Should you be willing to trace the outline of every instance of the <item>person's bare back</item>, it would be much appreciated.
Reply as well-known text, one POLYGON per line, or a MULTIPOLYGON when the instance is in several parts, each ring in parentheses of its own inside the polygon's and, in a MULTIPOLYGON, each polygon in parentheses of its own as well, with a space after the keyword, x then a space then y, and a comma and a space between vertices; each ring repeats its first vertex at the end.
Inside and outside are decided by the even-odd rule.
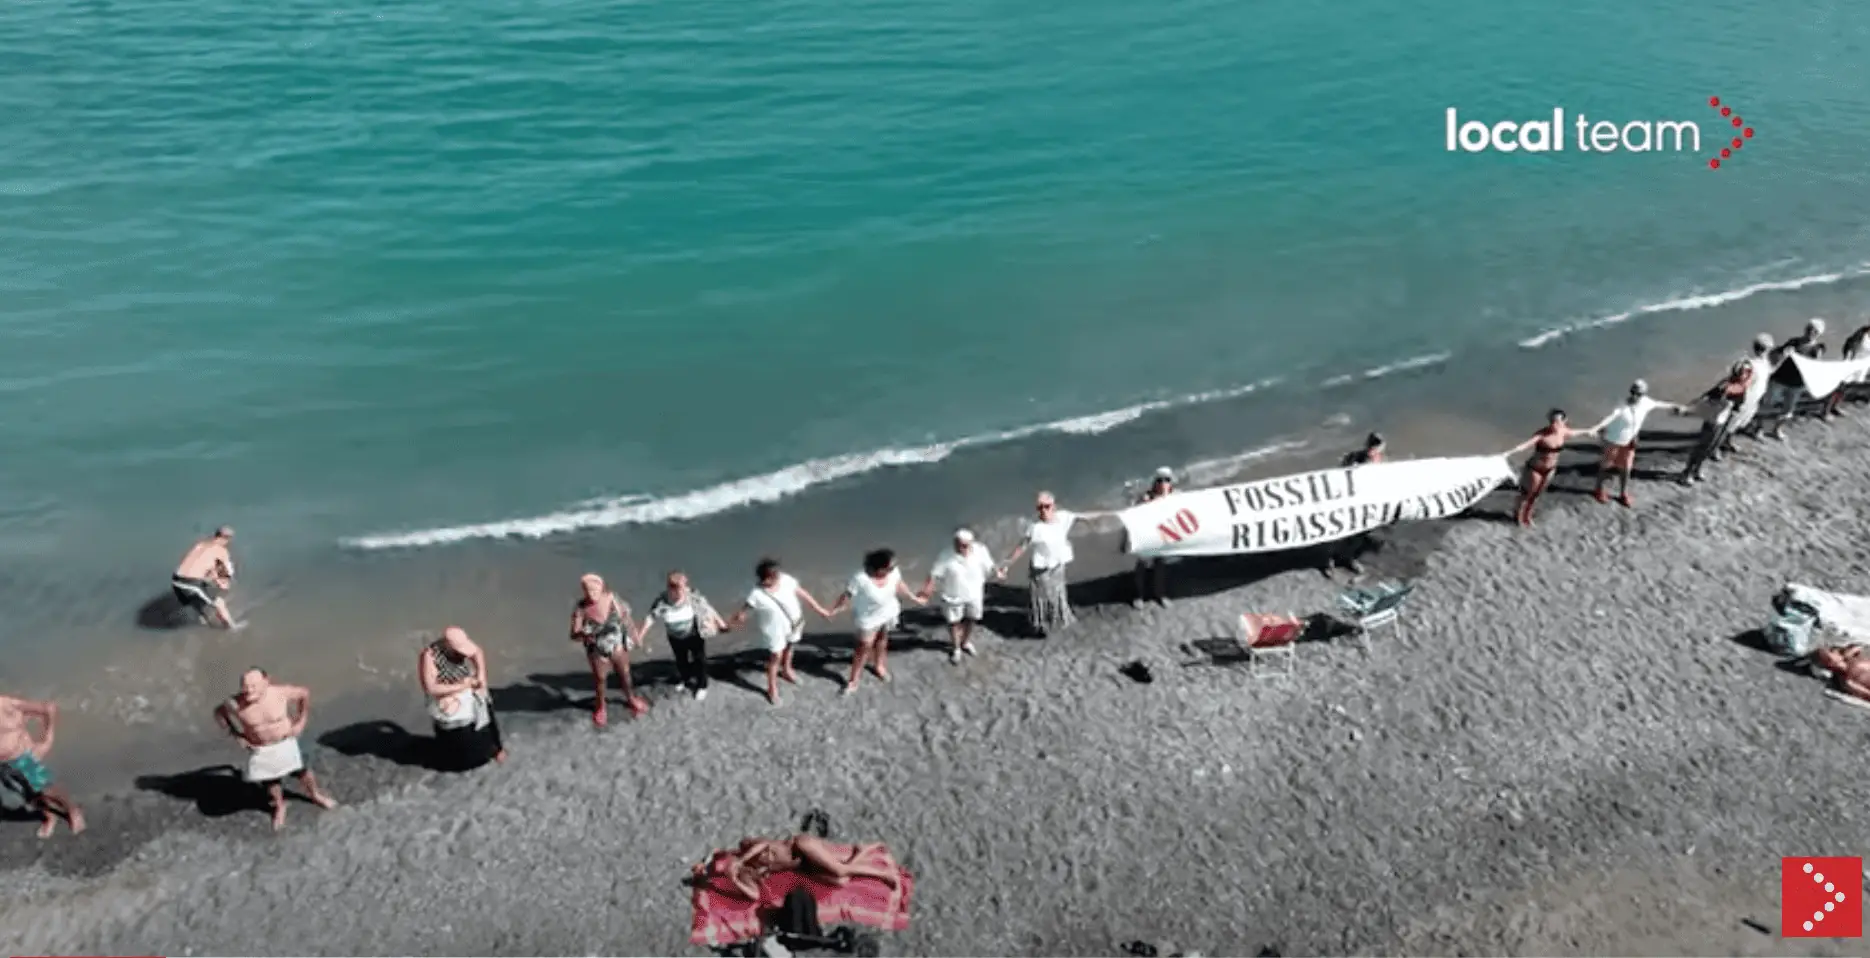
POLYGON ((199 540, 192 545, 180 560, 174 572, 175 576, 213 581, 225 586, 231 583, 233 567, 230 550, 225 542, 217 536, 199 540))
POLYGON ((231 588, 235 573, 230 548, 234 533, 231 527, 221 526, 209 537, 195 542, 179 561, 172 576, 172 588, 178 602, 197 613, 203 621, 233 630, 243 628, 244 624, 234 620, 227 606, 226 593, 231 588))

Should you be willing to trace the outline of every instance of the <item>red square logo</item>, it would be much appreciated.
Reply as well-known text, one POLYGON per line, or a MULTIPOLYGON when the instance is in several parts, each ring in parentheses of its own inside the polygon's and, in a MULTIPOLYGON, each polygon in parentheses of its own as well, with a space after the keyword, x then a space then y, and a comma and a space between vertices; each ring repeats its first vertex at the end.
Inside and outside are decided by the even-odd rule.
POLYGON ((1781 935, 1786 938, 1862 938, 1863 861, 1861 857, 1788 857, 1781 860, 1781 935))

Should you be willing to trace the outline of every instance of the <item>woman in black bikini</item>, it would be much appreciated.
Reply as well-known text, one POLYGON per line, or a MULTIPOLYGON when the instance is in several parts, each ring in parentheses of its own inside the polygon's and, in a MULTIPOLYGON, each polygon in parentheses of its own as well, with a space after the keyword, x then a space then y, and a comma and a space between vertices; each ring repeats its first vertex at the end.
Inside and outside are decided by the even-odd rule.
POLYGON ((1522 489, 1516 515, 1517 525, 1531 528, 1534 505, 1549 483, 1551 475, 1556 469, 1561 451, 1572 437, 1593 435, 1591 431, 1574 429, 1569 426, 1565 412, 1554 408, 1548 414, 1548 423, 1528 440, 1508 451, 1506 455, 1510 456, 1529 449, 1535 452, 1528 460, 1521 481, 1522 489))
POLYGON ((627 706, 635 717, 648 712, 648 702, 634 693, 628 652, 638 644, 630 637, 636 633, 630 608, 607 588, 602 578, 594 574, 586 574, 581 579, 582 595, 572 613, 569 638, 583 645, 596 685, 596 702, 592 722, 601 728, 607 724, 607 679, 613 668, 619 677, 627 706))

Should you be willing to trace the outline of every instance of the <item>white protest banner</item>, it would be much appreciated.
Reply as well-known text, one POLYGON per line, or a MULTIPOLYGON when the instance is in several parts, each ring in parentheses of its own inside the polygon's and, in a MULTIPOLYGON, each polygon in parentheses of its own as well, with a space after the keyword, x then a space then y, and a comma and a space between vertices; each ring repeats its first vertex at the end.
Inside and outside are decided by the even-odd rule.
POLYGON ((1785 358, 1791 362, 1800 375, 1807 393, 1814 397, 1821 398, 1829 395, 1844 384, 1864 381, 1870 370, 1870 358, 1850 360, 1819 360, 1807 358, 1794 353, 1785 358))
POLYGON ((1503 455, 1473 457, 1421 459, 1332 469, 1226 486, 1181 492, 1119 512, 1131 553, 1141 557, 1204 556, 1281 551, 1349 537, 1398 522, 1444 518, 1462 512, 1514 475, 1503 455))

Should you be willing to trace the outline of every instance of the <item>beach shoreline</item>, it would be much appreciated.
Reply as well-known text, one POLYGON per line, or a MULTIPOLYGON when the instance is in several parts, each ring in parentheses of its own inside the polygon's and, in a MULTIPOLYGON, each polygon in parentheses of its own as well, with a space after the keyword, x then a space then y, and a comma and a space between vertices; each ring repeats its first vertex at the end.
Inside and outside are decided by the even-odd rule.
MULTIPOLYGON (((1834 942, 1789 945, 1744 923, 1776 928, 1777 856, 1848 851, 1870 837, 1870 819, 1850 797, 1861 719, 1740 640, 1767 619, 1767 596, 1787 579, 1847 590, 1868 571, 1861 541, 1870 492, 1854 480, 1870 462, 1870 417, 1860 408, 1839 424, 1798 423, 1788 444, 1748 444, 1698 488, 1640 482, 1633 511, 1573 495, 1588 476, 1565 475, 1530 534, 1487 519, 1501 502, 1484 504, 1473 519, 1399 528, 1371 563, 1375 574, 1418 581, 1404 629, 1365 654, 1340 642, 1302 647, 1298 680, 1286 685, 1199 663, 1238 611, 1328 611, 1335 588, 1310 568, 1210 571, 1178 566, 1178 601, 1166 611, 1096 604, 1072 634, 1041 642, 996 637, 959 669, 912 641, 899 650, 896 682, 843 701, 819 674, 778 711, 738 688, 696 705, 659 686, 651 716, 596 734, 575 695, 503 712, 514 761, 466 777, 440 778, 359 749, 316 748, 314 764, 348 808, 326 817, 297 802, 286 835, 270 837, 259 812, 226 809, 227 790, 195 779, 92 800, 93 834, 40 846, 23 826, 0 833, 12 899, 0 915, 16 953, 479 954, 688 953, 684 870, 710 847, 790 828, 805 808, 822 807, 849 838, 887 841, 919 879, 912 929, 885 941, 890 954, 1111 954, 1126 939, 1167 940, 1211 954, 1403 952, 1841 954, 1834 942), (1132 659, 1149 663, 1157 681, 1142 686, 1117 674, 1132 659)), ((1643 467, 1669 469, 1682 440, 1648 442, 1643 467)), ((817 638, 836 668, 840 637, 817 638)), ((1109 577, 1078 586, 1115 595, 1109 577)))
MULTIPOLYGON (((1105 508, 1121 504, 1124 484, 1163 464, 1182 471, 1185 488, 1298 471, 1333 463, 1371 428, 1385 432, 1394 457, 1478 454, 1518 443, 1554 404, 1591 419, 1615 401, 1630 378, 1645 376, 1663 398, 1687 398, 1704 387, 1759 328, 1789 334, 1813 311, 1836 314, 1845 285, 1769 291, 1685 313, 1646 315, 1612 326, 1577 330, 1536 350, 1510 344, 1328 388, 1300 383, 1215 403, 1155 411, 1099 435, 1047 435, 958 453, 941 462, 881 471, 695 521, 590 530, 541 539, 468 542, 422 549, 360 551, 333 546, 307 562, 281 564, 258 533, 235 543, 246 578, 235 591, 235 611, 252 617, 256 627, 233 637, 201 629, 153 629, 126 623, 127 611, 108 609, 107 620, 71 618, 105 608, 64 593, 78 581, 17 585, 32 594, 24 607, 52 618, 17 639, 32 654, 9 657, 0 667, 8 691, 62 702, 69 732, 61 738, 61 767, 81 792, 119 787, 128 776, 163 773, 173 757, 206 758, 213 746, 204 717, 248 665, 259 665, 312 687, 320 702, 313 728, 320 731, 378 715, 400 721, 415 716, 412 663, 424 636, 449 623, 463 625, 487 647, 496 678, 577 674, 582 662, 560 628, 578 574, 599 571, 640 611, 664 570, 679 565, 717 605, 732 606, 744 592, 754 560, 776 554, 813 589, 836 591, 863 548, 888 543, 902 555, 906 576, 917 578, 954 524, 970 524, 996 554, 1008 551, 1034 489, 1050 486, 1070 507, 1105 508)), ((165 576, 149 574, 106 584, 129 605, 168 602, 165 576)), ((1084 572, 1125 564, 1112 529, 1086 537, 1084 572)), ((1693 428, 1659 419, 1652 429, 1693 428)))

